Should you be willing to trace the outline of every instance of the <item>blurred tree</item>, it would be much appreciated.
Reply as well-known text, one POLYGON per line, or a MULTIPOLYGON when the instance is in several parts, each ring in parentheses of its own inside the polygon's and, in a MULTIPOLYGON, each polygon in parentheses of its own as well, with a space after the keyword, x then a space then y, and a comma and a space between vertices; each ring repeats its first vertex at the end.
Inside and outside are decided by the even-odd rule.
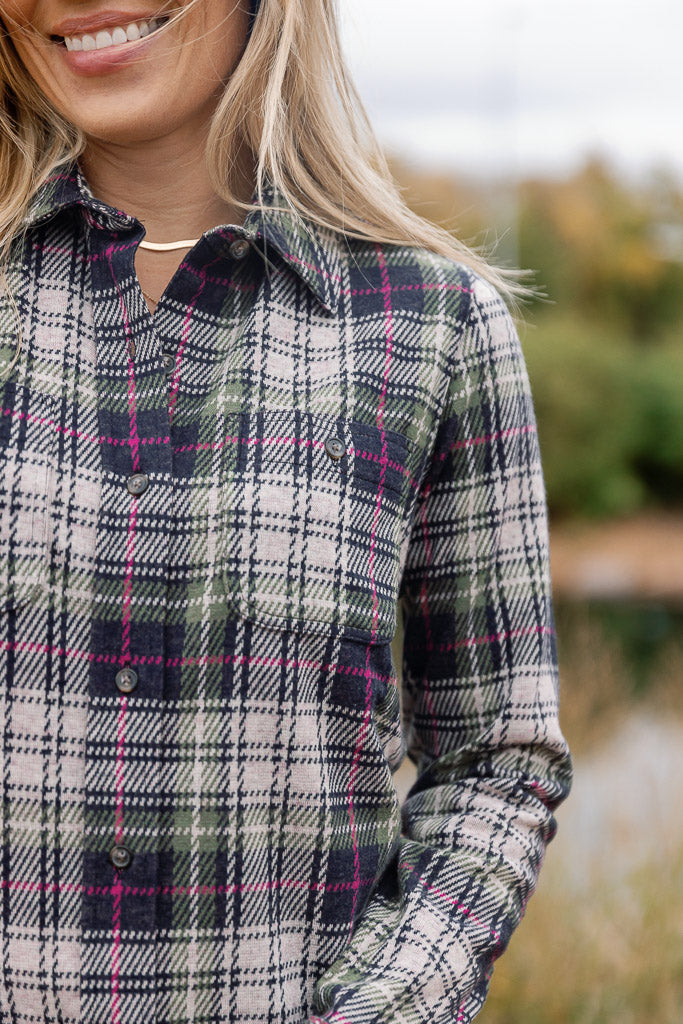
POLYGON ((675 207, 669 179, 652 180, 644 190, 621 184, 602 162, 594 159, 567 181, 532 181, 522 183, 519 190, 519 264, 537 268, 539 282, 560 308, 573 308, 587 318, 610 322, 640 343, 656 341, 674 321, 683 320, 683 262, 673 259, 662 243, 660 210, 675 207))
POLYGON ((683 353, 680 342, 683 325, 683 189, 676 177, 659 168, 640 186, 626 184, 596 158, 566 180, 529 180, 514 187, 508 182, 485 183, 460 180, 395 164, 393 170, 411 208, 469 241, 487 246, 506 230, 517 240, 516 265, 534 269, 537 283, 551 301, 530 304, 537 329, 522 331, 536 405, 550 506, 552 514, 602 516, 629 513, 646 506, 683 504, 683 353))
POLYGON ((595 158, 567 180, 529 180, 518 184, 514 211, 509 181, 482 184, 393 164, 394 173, 410 206, 428 219, 458 233, 463 240, 487 246, 511 227, 517 235, 517 265, 532 268, 543 291, 562 311, 573 310, 592 320, 608 321, 639 342, 654 342, 673 322, 683 320, 683 192, 672 176, 660 170, 640 189, 620 182, 604 163, 595 158), (501 204, 507 216, 507 223, 500 223, 501 204))

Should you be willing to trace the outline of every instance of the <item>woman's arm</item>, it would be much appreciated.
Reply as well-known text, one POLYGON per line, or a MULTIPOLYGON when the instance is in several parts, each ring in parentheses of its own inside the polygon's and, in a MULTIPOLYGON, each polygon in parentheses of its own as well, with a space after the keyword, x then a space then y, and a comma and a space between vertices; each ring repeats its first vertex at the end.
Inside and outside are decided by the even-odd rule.
POLYGON ((553 809, 569 793, 572 764, 558 724, 556 653, 549 585, 547 520, 538 444, 526 370, 514 325, 501 300, 487 285, 477 281, 468 315, 458 330, 450 388, 409 543, 403 585, 405 621, 404 690, 409 749, 420 774, 403 808, 404 830, 396 856, 369 903, 346 951, 322 978, 316 991, 321 1014, 313 1020, 354 1024, 401 1022, 407 1024, 466 1024, 485 1001, 494 960, 502 953, 534 888, 545 848, 555 831, 553 809))

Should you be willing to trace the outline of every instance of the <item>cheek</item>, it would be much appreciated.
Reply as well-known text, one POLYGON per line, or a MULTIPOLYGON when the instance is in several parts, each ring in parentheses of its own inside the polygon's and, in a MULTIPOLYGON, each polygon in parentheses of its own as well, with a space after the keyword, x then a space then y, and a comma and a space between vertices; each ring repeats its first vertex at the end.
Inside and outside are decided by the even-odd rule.
MULTIPOLYGON (((16 71, 13 76, 17 80, 21 74, 26 86, 33 85, 35 90, 54 103, 58 98, 56 69, 54 65, 54 59, 47 46, 35 43, 30 37, 24 36, 20 42, 14 40, 16 52, 21 69, 16 71), (31 84, 25 81, 30 78, 31 84)), ((13 57, 13 64, 17 65, 17 57, 13 57)), ((22 83, 17 81, 17 86, 22 83)))
POLYGON ((17 25, 24 25, 30 21, 35 7, 35 2, 28 2, 20 0, 12 0, 12 2, 4 2, 0 3, 0 19, 10 32, 17 25))
MULTIPOLYGON (((204 31, 204 39, 206 47, 206 62, 222 81, 226 81, 239 61, 247 41, 248 36, 249 16, 245 4, 235 4, 228 18, 212 25, 206 24, 204 31)), ((234 0, 228 0, 232 8, 234 0)))
POLYGON ((49 84, 50 77, 49 64, 51 45, 33 27, 31 21, 34 4, 0 4, 0 14, 2 27, 6 28, 10 41, 3 41, 2 48, 11 69, 17 64, 17 58, 31 77, 37 82, 49 84))
POLYGON ((0 3, 0 19, 11 40, 11 44, 6 44, 9 48, 13 45, 19 55, 23 58, 24 53, 35 50, 37 43, 42 40, 33 26, 33 20, 35 16, 35 3, 15 3, 0 3))

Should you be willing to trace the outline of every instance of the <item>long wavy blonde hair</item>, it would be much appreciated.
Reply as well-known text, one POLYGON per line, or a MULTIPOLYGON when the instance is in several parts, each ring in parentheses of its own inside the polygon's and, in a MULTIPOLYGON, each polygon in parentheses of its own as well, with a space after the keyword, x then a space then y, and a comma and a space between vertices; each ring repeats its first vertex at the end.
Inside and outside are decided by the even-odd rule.
MULTIPOLYGON (((526 291, 514 272, 496 270, 481 255, 408 209, 397 189, 344 62, 340 41, 336 0, 263 0, 242 56, 225 89, 212 121, 206 152, 207 162, 217 193, 237 206, 247 206, 235 196, 236 172, 234 157, 245 143, 255 160, 259 198, 267 184, 276 187, 286 207, 303 219, 353 237, 388 244, 415 245, 455 259, 477 271, 513 302, 526 291)), ((0 268, 6 266, 12 240, 18 235, 31 199, 57 167, 78 158, 85 148, 85 138, 54 109, 30 78, 19 59, 8 32, 0 25, 0 268)), ((188 0, 167 10, 172 23, 200 0, 188 0)))

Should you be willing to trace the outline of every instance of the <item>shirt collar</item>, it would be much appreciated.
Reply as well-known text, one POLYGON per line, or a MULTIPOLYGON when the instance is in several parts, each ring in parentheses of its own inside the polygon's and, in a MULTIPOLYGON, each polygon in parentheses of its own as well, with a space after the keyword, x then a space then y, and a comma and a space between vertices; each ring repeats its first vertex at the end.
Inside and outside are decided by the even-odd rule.
POLYGON ((335 314, 339 304, 341 288, 341 254, 342 236, 303 219, 287 208, 276 190, 269 188, 264 190, 262 197, 263 211, 257 205, 245 220, 244 227, 247 232, 254 230, 255 237, 263 240, 264 253, 267 259, 269 246, 278 254, 305 283, 325 308, 335 314))
MULTIPOLYGON (((287 208, 275 188, 267 187, 262 192, 263 210, 253 199, 253 209, 248 212, 240 232, 259 244, 268 262, 273 250, 307 286, 326 310, 332 313, 337 311, 341 289, 341 254, 342 236, 302 218, 287 208)), ((33 227, 50 219, 69 207, 81 207, 90 224, 112 230, 134 226, 137 222, 134 218, 95 198, 79 168, 76 164, 57 170, 38 190, 24 219, 25 227, 33 227)), ((220 235, 224 228, 216 228, 220 235)))
POLYGON ((77 165, 60 167, 47 179, 34 196, 24 219, 24 225, 28 228, 41 224, 55 217, 60 212, 74 206, 80 206, 86 215, 90 214, 89 221, 100 226, 114 229, 131 226, 135 223, 135 218, 115 209, 93 196, 85 179, 77 165))

